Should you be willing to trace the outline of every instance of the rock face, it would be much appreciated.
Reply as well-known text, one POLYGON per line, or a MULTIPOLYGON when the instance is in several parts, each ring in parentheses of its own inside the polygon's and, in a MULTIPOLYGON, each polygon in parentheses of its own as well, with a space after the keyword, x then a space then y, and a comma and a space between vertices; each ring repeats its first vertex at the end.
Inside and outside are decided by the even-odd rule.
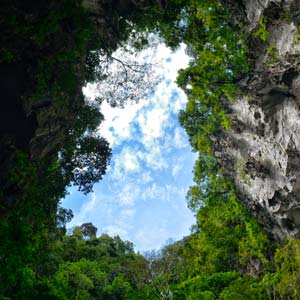
POLYGON ((222 166, 234 180, 237 189, 246 205, 267 231, 277 239, 283 239, 289 236, 300 236, 300 47, 298 17, 300 7, 297 1, 267 1, 254 0, 244 2, 244 12, 248 21, 245 25, 246 30, 254 34, 262 24, 263 17, 266 23, 267 38, 263 41, 259 38, 253 38, 249 56, 253 57, 251 74, 241 82, 241 94, 235 102, 228 105, 232 127, 231 131, 223 132, 214 140, 214 151, 222 166), (274 18, 275 11, 279 12, 278 18, 274 18))

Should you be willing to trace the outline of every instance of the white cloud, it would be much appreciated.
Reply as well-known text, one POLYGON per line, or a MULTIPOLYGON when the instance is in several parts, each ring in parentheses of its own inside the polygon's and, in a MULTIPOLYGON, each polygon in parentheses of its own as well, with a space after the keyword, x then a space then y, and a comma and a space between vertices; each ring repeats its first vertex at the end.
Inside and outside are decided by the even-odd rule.
POLYGON ((144 113, 140 114, 137 120, 141 131, 142 133, 142 143, 147 146, 148 145, 152 143, 152 141, 162 136, 163 132, 163 127, 168 118, 168 112, 166 108, 159 107, 159 105, 155 105, 153 109, 145 111, 144 113))
POLYGON ((154 182, 149 186, 145 188, 142 195, 142 199, 146 201, 151 200, 151 201, 155 200, 160 201, 170 201, 171 197, 171 194, 176 194, 177 188, 170 185, 161 186, 154 182))
POLYGON ((129 238, 129 236, 127 230, 118 224, 116 225, 108 225, 103 227, 103 232, 113 237, 118 235, 119 236, 124 240, 128 240, 129 238))
POLYGON ((93 101, 97 94, 98 94, 97 89, 97 85, 95 84, 89 83, 84 87, 83 88, 83 92, 85 96, 86 96, 88 101, 93 101))
POLYGON ((168 238, 169 238, 169 232, 168 228, 165 227, 160 224, 158 224, 154 221, 151 225, 151 231, 144 227, 137 230, 134 235, 135 240, 137 241, 135 246, 141 251, 146 251, 150 250, 155 249, 157 250, 161 248, 163 242, 168 238))
POLYGON ((188 146, 187 140, 183 135, 183 130, 181 128, 177 127, 178 128, 175 128, 174 136, 173 143, 174 141, 174 146, 177 148, 183 148, 187 146, 188 146))
POLYGON ((131 209, 124 209, 121 214, 122 214, 123 217, 127 218, 131 218, 135 215, 136 211, 137 210, 131 209))
POLYGON ((182 169, 184 167, 180 164, 175 164, 172 169, 172 176, 175 178, 179 173, 182 169))
POLYGON ((128 147, 124 147, 121 151, 120 153, 115 153, 113 158, 113 162, 110 168, 110 174, 112 178, 119 179, 125 176, 127 176, 127 173, 132 172, 132 173, 139 172, 140 170, 140 163, 139 163, 137 154, 133 151, 135 150, 128 147))
POLYGON ((137 182, 137 184, 141 185, 145 185, 148 184, 154 180, 149 171, 145 171, 138 177, 137 182))
POLYGON ((128 240, 130 235, 129 233, 133 228, 133 221, 132 221, 136 212, 134 209, 124 209, 119 211, 118 217, 110 220, 108 224, 104 225, 102 231, 105 233, 109 234, 110 236, 114 236, 118 235, 124 240, 128 240))
POLYGON ((125 141, 132 138, 135 130, 133 126, 133 122, 137 116, 142 107, 146 105, 146 101, 142 101, 137 104, 132 104, 128 103, 124 109, 116 107, 112 107, 105 101, 101 106, 101 111, 105 117, 104 121, 101 125, 99 129, 99 133, 108 140, 112 147, 115 147, 125 141))
POLYGON ((120 190, 115 196, 117 200, 119 205, 123 207, 130 207, 134 206, 135 202, 138 200, 141 193, 140 187, 136 185, 129 182, 125 183, 127 184, 118 187, 119 191, 120 190))
POLYGON ((178 70, 186 67, 191 59, 185 53, 186 46, 182 44, 178 49, 178 50, 172 53, 172 51, 163 44, 159 44, 157 52, 158 54, 158 58, 165 60, 165 64, 164 65, 161 69, 160 71, 163 75, 164 76, 174 81, 176 80, 178 70))
POLYGON ((140 169, 139 164, 136 157, 133 153, 128 152, 124 154, 124 167, 125 171, 138 171, 140 169))
POLYGON ((93 212, 96 206, 96 196, 94 192, 90 197, 90 200, 82 206, 78 214, 76 214, 74 218, 70 224, 71 226, 80 225, 85 222, 87 216, 92 212, 93 212), (73 224, 75 225, 72 225, 73 224))
POLYGON ((167 158, 164 156, 163 149, 162 145, 156 140, 152 140, 150 145, 144 144, 145 148, 144 151, 139 151, 138 150, 137 155, 139 158, 146 166, 154 171, 157 170, 162 170, 167 168, 168 166, 167 158))

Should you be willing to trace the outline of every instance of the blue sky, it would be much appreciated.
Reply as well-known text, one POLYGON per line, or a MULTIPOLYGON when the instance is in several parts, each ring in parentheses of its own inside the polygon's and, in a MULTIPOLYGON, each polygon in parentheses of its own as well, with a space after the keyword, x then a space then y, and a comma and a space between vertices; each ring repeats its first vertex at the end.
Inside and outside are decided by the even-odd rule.
MULTIPOLYGON (((99 133, 109 141, 113 150, 111 163, 103 180, 94 186, 94 192, 86 196, 80 193, 74 187, 69 190, 70 194, 62 202, 63 206, 72 209, 75 217, 68 226, 72 227, 87 222, 92 222, 98 229, 98 234, 107 233, 113 236, 118 235, 123 239, 133 242, 136 250, 143 251, 160 248, 170 238, 177 240, 189 234, 190 228, 194 221, 194 216, 187 207, 185 197, 188 188, 192 183, 192 170, 196 155, 191 151, 186 134, 179 124, 177 118, 179 110, 185 107, 186 98, 183 92, 176 87, 175 80, 178 69, 183 68, 188 64, 188 58, 185 54, 183 46, 173 54, 165 46, 160 44, 152 54, 158 62, 155 71, 163 79, 149 99, 141 99, 138 104, 129 103, 123 108, 112 108, 105 101, 100 108, 106 119, 99 129, 99 133)), ((93 99, 101 90, 101 86, 93 84, 87 86, 84 90, 88 98, 93 99)))

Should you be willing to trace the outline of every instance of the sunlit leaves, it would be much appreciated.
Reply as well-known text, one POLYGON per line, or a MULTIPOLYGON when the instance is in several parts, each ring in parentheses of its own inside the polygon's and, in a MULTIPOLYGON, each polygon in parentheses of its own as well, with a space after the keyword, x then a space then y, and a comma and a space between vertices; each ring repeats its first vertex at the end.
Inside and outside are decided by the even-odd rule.
POLYGON ((279 281, 277 287, 278 292, 287 299, 299 299, 300 295, 300 284, 299 280, 300 264, 300 240, 289 239, 286 243, 282 248, 277 250, 275 254, 275 261, 278 265, 278 269, 277 273, 279 281))
POLYGON ((85 259, 82 259, 77 262, 68 262, 61 265, 54 278, 54 294, 62 299, 86 300, 86 299, 90 298, 90 293, 93 288, 105 278, 105 274, 100 271, 97 262, 89 261, 85 259))

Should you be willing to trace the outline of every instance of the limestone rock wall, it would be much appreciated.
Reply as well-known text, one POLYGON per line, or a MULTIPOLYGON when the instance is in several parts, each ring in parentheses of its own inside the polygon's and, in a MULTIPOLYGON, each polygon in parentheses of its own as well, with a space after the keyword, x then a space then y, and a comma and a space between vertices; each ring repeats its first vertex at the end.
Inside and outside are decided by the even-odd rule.
POLYGON ((253 57, 251 74, 240 83, 242 92, 238 99, 228 107, 233 128, 214 139, 214 153, 230 176, 233 177, 237 189, 246 205, 266 230, 272 234, 276 239, 282 239, 288 236, 300 236, 300 230, 300 35, 298 19, 300 8, 298 1, 280 1, 254 0, 252 1, 244 1, 244 11, 247 21, 244 25, 249 34, 253 35, 260 25, 262 18, 266 20, 267 39, 263 41, 258 38, 254 38, 255 42, 250 43, 249 56, 253 57))

